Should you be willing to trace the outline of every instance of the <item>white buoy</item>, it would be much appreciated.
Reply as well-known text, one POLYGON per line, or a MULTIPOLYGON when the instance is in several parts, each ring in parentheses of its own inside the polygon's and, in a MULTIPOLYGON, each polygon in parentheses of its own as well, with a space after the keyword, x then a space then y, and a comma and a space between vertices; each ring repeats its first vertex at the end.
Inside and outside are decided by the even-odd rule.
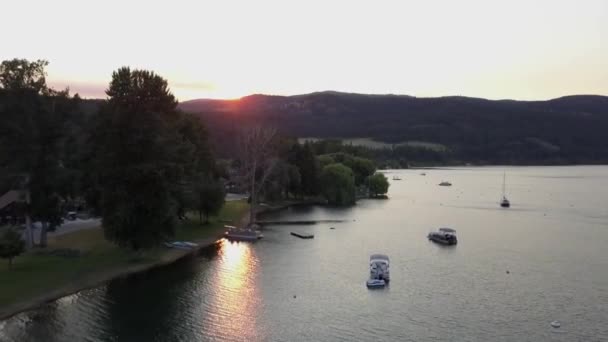
POLYGON ((561 327, 561 323, 558 321, 554 321, 549 324, 554 328, 558 328, 561 327))

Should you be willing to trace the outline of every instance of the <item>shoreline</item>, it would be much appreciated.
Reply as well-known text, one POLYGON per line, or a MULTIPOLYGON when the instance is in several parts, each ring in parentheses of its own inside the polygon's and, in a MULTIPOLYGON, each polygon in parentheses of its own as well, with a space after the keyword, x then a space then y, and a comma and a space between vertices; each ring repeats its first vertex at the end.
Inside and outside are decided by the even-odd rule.
POLYGON ((194 241, 198 246, 190 250, 169 249, 162 255, 158 261, 141 264, 133 265, 112 270, 104 271, 87 276, 76 282, 67 284, 49 292, 12 304, 0 309, 0 321, 8 319, 20 313, 28 311, 39 307, 45 304, 83 291, 101 286, 113 280, 123 278, 138 273, 146 272, 155 268, 165 266, 176 262, 182 258, 196 254, 202 249, 209 247, 217 243, 223 237, 219 236, 194 241))
MULTIPOLYGON (((216 244, 223 238, 223 234, 219 234, 214 237, 210 237, 192 241, 198 245, 191 250, 169 249, 164 252, 158 261, 126 266, 111 270, 103 271, 86 276, 79 280, 59 287, 46 293, 7 305, 6 307, 0 308, 0 322, 8 319, 18 314, 35 309, 45 304, 83 291, 101 286, 113 280, 127 277, 134 274, 141 273, 160 267, 172 264, 186 257, 198 254, 200 250, 207 248, 216 244)), ((314 200, 289 200, 264 206, 258 206, 256 213, 256 223, 258 215, 266 213, 278 211, 296 205, 310 205, 319 204, 319 202, 314 200)), ((249 220, 249 212, 245 212, 237 221, 239 225, 249 220)))

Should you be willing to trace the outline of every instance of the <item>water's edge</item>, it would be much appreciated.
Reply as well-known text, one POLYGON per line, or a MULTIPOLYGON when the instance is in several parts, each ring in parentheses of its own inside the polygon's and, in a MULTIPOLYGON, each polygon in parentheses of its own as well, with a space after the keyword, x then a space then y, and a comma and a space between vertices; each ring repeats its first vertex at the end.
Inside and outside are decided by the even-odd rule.
POLYGON ((214 245, 222 237, 220 236, 195 241, 198 246, 190 250, 183 250, 173 249, 169 251, 157 262, 135 265, 129 267, 93 274, 82 279, 75 283, 67 284, 49 292, 29 299, 12 304, 0 309, 0 320, 5 320, 22 312, 37 308, 44 304, 88 289, 95 288, 113 280, 123 278, 133 274, 140 273, 171 264, 183 258, 196 254, 201 250, 214 245))
MULTIPOLYGON (((222 238, 222 234, 217 236, 194 241, 198 246, 190 250, 171 249, 164 254, 158 261, 139 265, 132 265, 128 267, 93 274, 83 278, 77 282, 66 284, 47 293, 12 304, 0 309, 0 321, 8 319, 20 313, 37 308, 49 302, 90 289, 95 288, 114 280, 127 277, 134 274, 141 273, 172 264, 186 257, 196 255, 202 250, 210 247, 216 244, 222 238)), ((259 215, 282 210, 291 206, 308 204, 310 203, 306 201, 292 202, 291 200, 271 206, 259 208, 256 212, 256 217, 259 215)), ((241 223, 247 220, 250 212, 246 212, 237 222, 241 223)))

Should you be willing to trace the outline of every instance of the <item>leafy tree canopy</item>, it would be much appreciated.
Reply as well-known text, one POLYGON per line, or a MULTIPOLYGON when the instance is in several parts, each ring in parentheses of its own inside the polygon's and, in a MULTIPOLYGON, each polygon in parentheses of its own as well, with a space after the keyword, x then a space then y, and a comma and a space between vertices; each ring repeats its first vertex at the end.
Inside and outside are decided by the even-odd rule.
POLYGON ((376 197, 384 195, 388 192, 389 184, 388 180, 383 173, 376 173, 373 175, 368 177, 368 185, 370 194, 372 197, 376 197))
POLYGON ((215 180, 207 176, 201 176, 194 185, 194 203, 193 208, 199 211, 199 215, 201 219, 201 223, 207 223, 209 219, 210 215, 218 213, 225 203, 225 193, 223 184, 220 180, 215 180))
POLYGON ((0 86, 6 90, 17 90, 22 91, 27 89, 39 94, 47 94, 49 89, 47 88, 45 67, 48 65, 48 61, 43 60, 39 60, 31 62, 25 59, 4 60, 0 65, 0 86))
POLYGON ((324 167, 321 173, 321 178, 322 192, 329 204, 336 205, 350 205, 355 203, 356 197, 355 177, 352 170, 346 166, 340 163, 334 163, 324 167))
POLYGON ((25 249, 25 243, 22 239, 19 233, 9 228, 0 238, 0 258, 8 259, 9 265, 9 269, 12 265, 13 259, 23 253, 25 249))

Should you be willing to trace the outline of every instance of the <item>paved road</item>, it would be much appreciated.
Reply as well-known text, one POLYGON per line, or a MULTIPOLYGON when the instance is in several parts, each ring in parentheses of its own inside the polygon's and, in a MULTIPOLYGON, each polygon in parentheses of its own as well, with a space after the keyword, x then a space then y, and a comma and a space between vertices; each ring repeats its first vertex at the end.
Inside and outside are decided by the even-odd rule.
POLYGON ((86 229, 99 228, 101 225, 101 218, 91 218, 93 219, 88 219, 80 220, 82 219, 77 219, 73 221, 65 221, 61 226, 57 228, 55 232, 51 232, 49 236, 57 236, 69 233, 80 230, 86 229))
POLYGON ((227 201, 234 201, 238 200, 247 199, 249 195, 243 194, 227 193, 225 199, 227 201))

